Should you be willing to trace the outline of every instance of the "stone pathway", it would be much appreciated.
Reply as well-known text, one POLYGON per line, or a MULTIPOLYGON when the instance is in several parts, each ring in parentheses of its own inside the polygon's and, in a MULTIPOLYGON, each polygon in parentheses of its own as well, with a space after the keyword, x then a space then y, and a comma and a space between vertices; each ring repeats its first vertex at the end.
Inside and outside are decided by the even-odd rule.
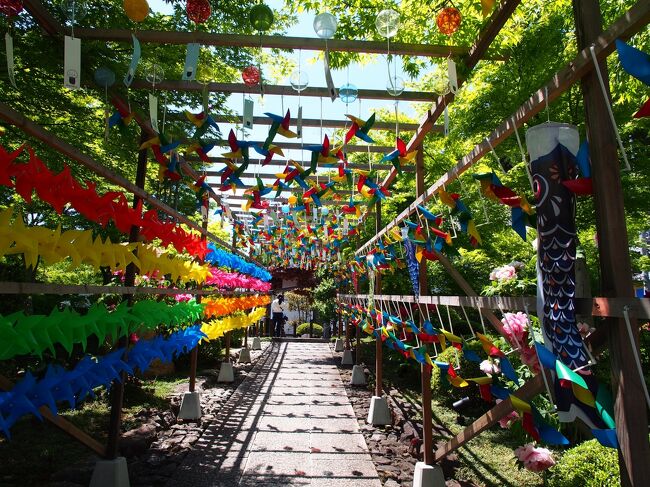
POLYGON ((358 487, 381 487, 380 482, 355 415, 342 383, 327 343, 283 342, 273 344, 252 370, 248 377, 234 393, 185 458, 168 485, 176 487, 189 486, 281 486, 296 485, 358 487))

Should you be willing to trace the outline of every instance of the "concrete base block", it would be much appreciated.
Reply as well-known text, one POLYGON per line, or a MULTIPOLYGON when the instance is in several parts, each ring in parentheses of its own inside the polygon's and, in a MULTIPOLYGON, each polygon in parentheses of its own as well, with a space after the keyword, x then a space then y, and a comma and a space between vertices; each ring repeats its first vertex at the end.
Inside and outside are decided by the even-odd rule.
POLYGON ((360 365, 354 365, 352 370, 352 374, 350 384, 354 386, 362 386, 366 385, 366 379, 364 371, 364 367, 360 365))
POLYGON ((248 364, 246 363, 251 363, 251 359, 250 350, 246 348, 243 348, 240 352, 238 362, 248 364))
POLYGON ((344 342, 342 339, 338 338, 335 341, 334 351, 336 352, 340 352, 344 351, 344 342))
POLYGON ((179 413, 178 418, 185 420, 197 420, 201 418, 201 412, 200 397, 199 393, 195 391, 196 392, 186 392, 183 396, 179 413))
POLYGON ((97 460, 90 483, 90 487, 130 487, 130 484, 126 459, 123 457, 119 457, 113 460, 97 460))
POLYGON ((252 341, 252 345, 251 349, 254 350, 262 350, 260 338, 258 337, 254 337, 252 341))
POLYGON ((381 396, 373 396, 371 400, 370 406, 368 414, 367 423, 375 426, 384 425, 392 425, 392 420, 386 397, 381 396))
POLYGON ((354 363, 353 355, 351 350, 344 350, 342 358, 341 365, 353 365, 354 363))
POLYGON ((216 382, 223 383, 227 383, 234 382, 234 372, 232 364, 228 361, 222 362, 219 374, 216 382))
POLYGON ((423 462, 417 462, 415 468, 414 474, 413 487, 445 487, 445 479, 441 467, 438 465, 431 466, 423 462))

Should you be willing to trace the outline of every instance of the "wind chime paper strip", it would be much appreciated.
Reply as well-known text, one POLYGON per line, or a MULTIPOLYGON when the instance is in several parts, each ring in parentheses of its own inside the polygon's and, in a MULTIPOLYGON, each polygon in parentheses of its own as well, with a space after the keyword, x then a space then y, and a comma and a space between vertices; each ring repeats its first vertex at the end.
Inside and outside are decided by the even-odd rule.
POLYGON ((254 103, 252 99, 245 98, 243 108, 243 127, 247 129, 253 129, 253 125, 254 103))
POLYGON ((81 38, 73 38, 69 36, 65 36, 64 47, 64 86, 69 89, 73 90, 80 89, 81 59, 81 38))
POLYGON ((302 127, 303 123, 302 114, 302 106, 299 106, 298 109, 297 119, 296 130, 297 136, 302 139, 302 127))
POLYGON ((199 56, 200 50, 200 44, 196 43, 189 43, 187 47, 185 63, 184 71, 182 76, 182 80, 191 81, 195 79, 197 70, 199 56))
POLYGON ((124 78, 124 83, 127 88, 132 84, 137 68, 141 55, 141 50, 140 43, 136 37, 132 33, 133 47, 133 52, 131 61, 129 69, 127 73, 124 78))
POLYGON ((9 80, 11 84, 14 88, 17 88, 15 80, 14 58, 13 41, 12 37, 9 33, 5 33, 5 43, 7 63, 7 69, 9 80))
POLYGON ((448 68, 448 72, 449 86, 452 93, 456 93, 458 90, 458 82, 457 75, 456 64, 451 58, 447 60, 448 68))
POLYGON ((331 73, 329 62, 329 52, 326 48, 324 55, 324 70, 326 82, 328 89, 329 94, 332 101, 335 101, 337 97, 337 92, 335 88, 331 73))
POLYGON ((158 120, 158 98, 154 95, 149 93, 148 98, 149 102, 150 122, 153 129, 156 133, 159 133, 158 120))

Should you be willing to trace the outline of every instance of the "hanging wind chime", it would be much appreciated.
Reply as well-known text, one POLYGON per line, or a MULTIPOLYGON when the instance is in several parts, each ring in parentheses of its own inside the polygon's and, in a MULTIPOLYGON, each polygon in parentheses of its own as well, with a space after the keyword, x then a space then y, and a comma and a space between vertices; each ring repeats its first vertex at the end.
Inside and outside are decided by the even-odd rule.
POLYGON ((337 20, 331 13, 323 12, 316 16, 313 23, 314 29, 319 38, 325 39, 324 68, 325 78, 331 100, 335 101, 337 96, 332 77, 330 67, 329 52, 327 40, 332 38, 335 34, 337 27, 337 20))
POLYGON ((11 32, 13 29, 13 24, 16 17, 19 13, 23 11, 23 4, 22 0, 5 0, 0 3, 0 12, 8 17, 9 26, 5 36, 5 45, 7 69, 8 77, 11 84, 14 88, 17 88, 15 80, 14 51, 13 48, 13 39, 11 32))

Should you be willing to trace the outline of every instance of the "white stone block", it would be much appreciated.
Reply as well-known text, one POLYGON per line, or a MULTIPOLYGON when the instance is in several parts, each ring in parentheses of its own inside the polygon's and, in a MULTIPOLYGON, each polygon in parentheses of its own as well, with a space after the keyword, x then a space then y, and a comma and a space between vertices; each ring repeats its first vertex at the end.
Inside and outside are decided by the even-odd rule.
POLYGON ((377 426, 382 425, 388 425, 392 424, 392 420, 386 397, 382 396, 373 396, 371 400, 370 406, 368 414, 367 423, 377 426))
POLYGON ((179 413, 178 418, 185 420, 197 420, 201 418, 201 412, 200 397, 199 393, 195 391, 196 392, 186 392, 183 396, 179 413))
POLYGON ((238 362, 241 363, 248 364, 246 363, 251 363, 251 359, 250 350, 246 348, 243 348, 240 352, 238 362))
POLYGON ((97 460, 90 483, 90 487, 130 487, 127 463, 125 457, 119 457, 112 460, 97 460))
POLYGON ((354 363, 353 355, 351 350, 344 350, 342 358, 341 365, 353 365, 354 363))
POLYGON ((219 374, 216 382, 223 383, 227 383, 234 382, 234 372, 232 364, 228 361, 224 361, 226 362, 222 362, 219 374))
POLYGON ((366 385, 366 378, 364 372, 364 367, 360 365, 354 365, 352 371, 352 375, 351 379, 350 384, 354 386, 361 386, 366 385))
POLYGON ((442 469, 439 465, 429 465, 423 462, 417 462, 415 468, 414 474, 413 487, 445 487, 445 481, 442 469))

